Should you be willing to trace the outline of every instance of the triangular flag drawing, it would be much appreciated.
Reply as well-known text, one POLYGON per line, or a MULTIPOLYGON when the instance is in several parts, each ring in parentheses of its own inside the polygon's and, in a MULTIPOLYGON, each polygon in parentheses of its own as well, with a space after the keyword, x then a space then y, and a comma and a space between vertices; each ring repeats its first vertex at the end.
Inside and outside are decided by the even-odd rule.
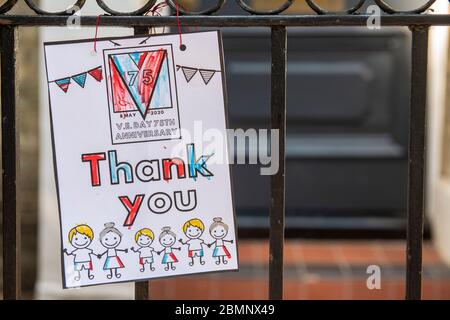
POLYGON ((112 59, 110 59, 110 68, 113 94, 113 98, 114 108, 115 112, 130 111, 134 111, 138 110, 129 90, 128 90, 126 85, 124 81, 121 81, 121 77, 117 69, 112 62, 112 59))
POLYGON ((203 80, 206 86, 208 84, 214 75, 215 75, 216 71, 214 70, 200 69, 199 71, 203 80))
POLYGON ((183 73, 187 82, 189 83, 198 71, 198 69, 192 68, 191 67, 181 66, 183 73))
POLYGON ((72 76, 72 79, 82 88, 86 87, 85 86, 87 75, 87 73, 85 72, 80 74, 72 76))
POLYGON ((140 59, 143 55, 142 56, 142 52, 134 52, 129 54, 131 58, 138 68, 139 68, 140 59))
POLYGON ((65 78, 56 80, 55 79, 55 83, 63 90, 63 92, 67 93, 70 83, 70 77, 65 78))
POLYGON ((89 75, 90 75, 96 80, 99 82, 101 82, 103 78, 102 69, 102 68, 100 65, 99 67, 92 69, 88 71, 89 75))
POLYGON ((148 51, 128 53, 113 54, 109 56, 109 62, 111 73, 112 91, 115 111, 121 111, 138 110, 144 120, 151 105, 153 95, 157 90, 156 100, 153 107, 157 108, 168 103, 165 98, 165 94, 161 93, 171 90, 167 86, 169 85, 167 64, 163 64, 167 55, 166 50, 159 50, 155 51, 148 51), (159 81, 160 75, 164 78, 163 81, 159 81))

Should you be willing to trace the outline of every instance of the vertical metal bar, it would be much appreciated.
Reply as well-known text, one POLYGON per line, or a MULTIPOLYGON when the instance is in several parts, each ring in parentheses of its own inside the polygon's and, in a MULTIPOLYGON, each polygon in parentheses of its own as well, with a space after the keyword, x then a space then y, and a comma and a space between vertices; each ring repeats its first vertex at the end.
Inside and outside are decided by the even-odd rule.
POLYGON ((150 300, 150 282, 148 281, 143 281, 139 282, 135 282, 135 300, 150 300))
POLYGON ((141 35, 148 35, 149 31, 149 27, 143 26, 145 27, 140 26, 138 27, 134 27, 134 35, 138 36, 141 35))
POLYGON ((422 264, 422 250, 424 215, 424 183, 426 148, 425 142, 426 136, 426 115, 427 81, 428 45, 428 26, 416 26, 411 28, 412 34, 412 63, 411 86, 410 118, 409 133, 409 156, 407 222, 407 255, 406 278, 406 299, 411 300, 417 300, 421 299, 422 264))
MULTIPOLYGON (((140 282, 135 282, 135 300, 149 300, 150 298, 150 282, 148 281, 142 281, 140 282)), ((134 30, 134 34, 137 35, 147 35, 148 33, 148 27, 135 27, 134 30)))
POLYGON ((270 234, 270 250, 269 273, 269 299, 274 300, 281 300, 283 297, 283 261, 284 239, 285 199, 285 151, 286 129, 286 111, 287 67, 287 31, 285 26, 276 26, 271 28, 272 58, 271 89, 271 129, 279 129, 279 169, 277 173, 271 177, 270 234))
POLYGON ((20 254, 21 249, 20 236, 20 215, 17 210, 16 191, 19 140, 16 128, 17 117, 16 102, 16 48, 17 32, 16 27, 3 26, 0 31, 1 35, 1 99, 2 121, 2 166, 3 172, 2 176, 3 216, 3 294, 5 300, 12 300, 20 298, 21 281, 20 254))

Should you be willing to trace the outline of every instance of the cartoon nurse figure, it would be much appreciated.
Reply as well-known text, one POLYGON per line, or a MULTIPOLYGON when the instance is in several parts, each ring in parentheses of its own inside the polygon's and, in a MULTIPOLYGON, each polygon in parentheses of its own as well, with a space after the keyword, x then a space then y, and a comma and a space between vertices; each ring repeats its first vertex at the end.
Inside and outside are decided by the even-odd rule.
POLYGON ((157 252, 159 256, 164 251, 164 255, 162 260, 162 264, 166 264, 165 271, 171 270, 175 270, 177 268, 173 264, 178 262, 178 260, 173 252, 173 249, 177 250, 181 250, 181 248, 173 247, 176 241, 176 234, 171 231, 170 227, 164 227, 159 237, 159 243, 165 248, 158 252, 157 252))
POLYGON ((92 249, 88 248, 92 241, 94 236, 93 231, 89 226, 85 224, 80 224, 70 230, 68 236, 70 244, 75 248, 73 251, 69 252, 65 248, 63 251, 66 255, 70 256, 70 255, 74 256, 74 270, 78 273, 73 280, 78 281, 81 279, 81 274, 82 270, 87 270, 88 277, 91 281, 95 276, 90 273, 93 269, 91 254, 94 254, 92 249))
POLYGON ((108 270, 111 272, 106 276, 110 280, 113 276, 113 271, 116 278, 120 278, 122 274, 118 273, 118 269, 125 267, 117 253, 118 252, 123 252, 127 253, 128 249, 120 250, 122 249, 117 249, 122 239, 122 233, 113 226, 115 225, 112 221, 104 225, 105 228, 101 231, 100 236, 100 241, 103 247, 105 247, 107 250, 101 254, 97 255, 100 260, 104 254, 108 254, 103 267, 103 270, 108 270))
POLYGON ((231 255, 225 245, 225 242, 233 243, 233 240, 225 240, 224 238, 227 236, 229 228, 227 224, 224 223, 220 217, 214 218, 209 230, 211 235, 214 239, 216 240, 207 246, 210 247, 215 243, 215 247, 213 253, 213 257, 217 259, 216 264, 218 265, 222 262, 223 264, 227 264, 229 262, 225 259, 225 255, 229 259, 231 259, 231 255))
POLYGON ((204 256, 204 252, 203 247, 205 241, 200 238, 203 233, 205 228, 203 222, 198 219, 192 219, 188 221, 183 225, 183 233, 187 236, 188 240, 184 242, 181 238, 179 242, 184 245, 188 245, 188 257, 192 259, 189 263, 190 267, 194 265, 194 258, 198 257, 201 265, 205 265, 205 261, 202 261, 202 257, 204 256))
POLYGON ((135 240, 139 248, 137 249, 131 246, 131 250, 136 253, 139 252, 139 262, 142 267, 139 271, 144 272, 145 270, 145 264, 149 264, 150 270, 153 271, 156 269, 152 266, 154 262, 153 254, 154 248, 150 246, 153 243, 154 237, 152 230, 145 228, 138 231, 135 235, 135 240))

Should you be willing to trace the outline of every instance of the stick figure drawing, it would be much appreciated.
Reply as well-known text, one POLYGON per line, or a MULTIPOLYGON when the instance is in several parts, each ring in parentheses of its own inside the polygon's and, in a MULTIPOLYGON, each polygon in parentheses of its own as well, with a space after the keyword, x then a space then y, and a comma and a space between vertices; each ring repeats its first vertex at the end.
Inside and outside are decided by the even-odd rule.
POLYGON ((108 270, 111 272, 107 276, 108 279, 112 279, 113 275, 117 278, 121 278, 121 274, 118 271, 118 269, 124 268, 124 264, 118 255, 118 252, 123 252, 127 253, 129 249, 117 249, 122 239, 122 233, 118 229, 113 226, 116 225, 112 222, 108 222, 110 223, 105 223, 105 228, 101 231, 100 236, 100 241, 103 247, 105 247, 107 250, 101 254, 97 255, 100 260, 103 255, 107 255, 103 268, 104 271, 108 270))

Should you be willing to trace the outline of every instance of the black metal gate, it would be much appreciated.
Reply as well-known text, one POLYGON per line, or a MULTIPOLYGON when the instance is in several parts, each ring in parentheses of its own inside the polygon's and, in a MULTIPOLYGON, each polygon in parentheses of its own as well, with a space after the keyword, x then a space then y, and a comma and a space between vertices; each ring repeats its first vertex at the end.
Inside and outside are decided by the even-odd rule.
MULTIPOLYGON (((271 29, 272 76, 271 95, 271 128, 280 130, 279 152, 280 164, 278 173, 271 177, 270 226, 269 299, 283 299, 283 259, 285 200, 286 91, 287 81, 287 27, 326 26, 338 27, 347 26, 366 26, 370 17, 360 10, 367 0, 359 0, 355 6, 343 12, 328 12, 319 6, 312 0, 305 0, 309 7, 315 11, 316 15, 291 15, 283 14, 296 0, 286 0, 281 7, 268 11, 257 11, 243 0, 236 0, 237 4, 250 15, 236 16, 224 16, 218 15, 226 0, 216 0, 212 7, 198 12, 191 12, 184 9, 172 0, 166 1, 174 13, 178 12, 181 17, 171 16, 147 16, 146 13, 156 4, 157 0, 150 0, 141 8, 132 12, 119 12, 112 9, 102 0, 97 0, 98 5, 107 13, 101 17, 101 26, 133 27, 136 34, 146 34, 149 27, 168 26, 176 26, 178 22, 185 26, 212 27, 259 27, 271 29)), ((425 1, 421 7, 406 12, 396 10, 385 0, 374 0, 382 11, 381 26, 408 26, 412 34, 412 64, 409 131, 407 227, 406 299, 421 299, 423 222, 424 216, 424 178, 425 156, 427 63, 428 35, 429 27, 433 25, 450 25, 450 15, 429 14, 425 13, 436 0, 425 1)), ((25 0, 26 4, 37 14, 32 16, 6 14, 16 5, 17 0, 7 0, 0 8, 1 58, 2 161, 3 171, 3 265, 4 299, 20 299, 20 217, 17 208, 18 133, 16 127, 16 67, 17 31, 18 27, 52 26, 67 26, 67 15, 74 14, 73 10, 57 12, 48 12, 39 8, 32 0, 25 0)), ((149 299, 149 282, 136 283, 135 295, 136 299, 149 299)), ((92 16, 82 16, 80 21, 82 26, 96 26, 98 17, 92 16)), ((82 8, 87 0, 77 0, 74 6, 82 8)))

